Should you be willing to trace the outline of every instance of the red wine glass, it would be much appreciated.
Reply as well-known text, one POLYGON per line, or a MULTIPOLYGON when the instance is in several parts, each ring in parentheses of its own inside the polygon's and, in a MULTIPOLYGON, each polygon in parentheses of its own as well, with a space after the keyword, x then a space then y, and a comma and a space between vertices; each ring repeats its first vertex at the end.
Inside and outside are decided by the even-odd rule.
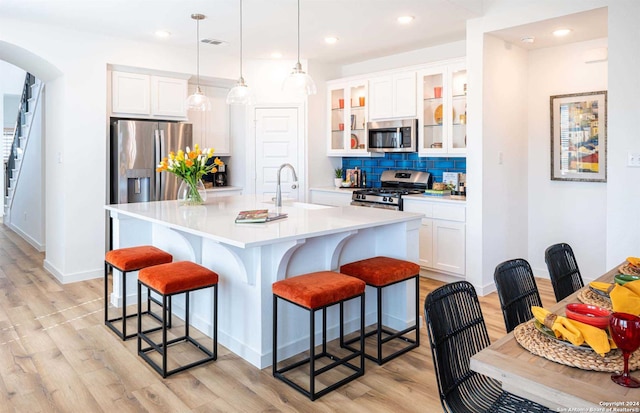
POLYGON ((616 312, 611 315, 609 325, 611 336, 618 348, 622 351, 624 360, 624 369, 623 374, 613 375, 610 378, 616 383, 625 387, 636 388, 640 388, 640 381, 630 376, 629 372, 628 361, 631 354, 640 347, 640 317, 625 313, 616 312))

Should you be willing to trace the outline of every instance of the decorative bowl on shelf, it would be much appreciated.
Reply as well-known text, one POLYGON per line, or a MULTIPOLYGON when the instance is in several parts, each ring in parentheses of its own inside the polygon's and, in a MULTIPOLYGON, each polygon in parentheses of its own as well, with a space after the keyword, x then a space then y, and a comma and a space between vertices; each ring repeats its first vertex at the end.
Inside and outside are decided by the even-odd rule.
POLYGON ((586 304, 576 303, 567 304, 565 311, 567 318, 603 329, 607 328, 611 312, 608 310, 597 306, 586 304))

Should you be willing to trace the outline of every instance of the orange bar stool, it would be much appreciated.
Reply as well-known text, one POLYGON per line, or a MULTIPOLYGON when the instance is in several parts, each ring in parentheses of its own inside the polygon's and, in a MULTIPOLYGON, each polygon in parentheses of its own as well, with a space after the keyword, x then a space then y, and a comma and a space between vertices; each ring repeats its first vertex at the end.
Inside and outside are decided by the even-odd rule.
POLYGON ((297 276, 279 281, 272 285, 273 299, 273 361, 272 366, 273 376, 281 380, 308 397, 313 401, 364 374, 364 293, 365 285, 363 281, 334 272, 323 271, 297 276), (277 333, 278 317, 277 310, 278 298, 309 311, 310 332, 309 357, 279 369, 277 353, 278 347, 277 333), (343 317, 342 306, 344 302, 360 297, 360 351, 354 350, 348 356, 341 358, 327 352, 326 335, 326 309, 336 304, 341 304, 340 321, 340 330, 343 331, 343 317), (315 391, 316 377, 339 366, 345 366, 353 370, 353 373, 319 391, 315 391), (288 372, 309 363, 309 391, 284 375, 288 372), (315 342, 315 315, 317 311, 322 311, 322 351, 316 355, 315 342), (316 360, 325 357, 333 361, 323 367, 316 369, 316 360), (359 366, 351 363, 357 356, 360 360, 359 366))
MULTIPOLYGON (((420 339, 419 330, 419 265, 411 262, 387 257, 380 256, 345 264, 340 269, 341 273, 363 280, 367 285, 376 289, 377 295, 377 328, 364 335, 368 337, 375 334, 377 339, 377 355, 373 356, 365 353, 365 357, 381 365, 394 358, 419 346, 420 339), (401 331, 393 332, 383 325, 382 320, 383 288, 406 281, 415 279, 415 304, 416 308, 415 317, 415 324, 401 331), (383 345, 396 339, 410 343, 401 349, 383 357, 383 345), (415 330, 415 340, 404 336, 415 330), (383 332, 386 336, 383 339, 383 332)), ((356 340, 351 339, 345 342, 341 331, 341 344, 346 348, 351 349, 349 345, 356 340)))
POLYGON ((158 372, 164 379, 168 376, 217 359, 217 334, 218 274, 204 267, 189 261, 181 261, 144 268, 139 272, 138 281, 138 354, 158 372), (213 287, 213 346, 211 351, 192 337, 189 331, 189 304, 190 293, 194 291, 213 287), (143 331, 141 323, 141 289, 143 285, 161 296, 163 320, 161 319, 162 341, 157 344, 147 334, 158 329, 147 330, 143 331), (185 335, 167 341, 167 325, 166 320, 168 299, 175 295, 185 293, 185 335), (182 342, 186 342, 192 344, 206 356, 192 363, 168 370, 167 365, 167 354, 169 346, 182 342), (161 355, 161 366, 148 355, 154 351, 161 355), (150 347, 142 348, 143 339, 150 347))
MULTIPOLYGON (((131 334, 127 334, 126 320, 137 315, 136 313, 127 315, 126 306, 127 294, 126 283, 126 276, 128 272, 138 271, 146 267, 167 263, 171 262, 173 258, 171 254, 152 246, 137 246, 112 250, 106 253, 105 258, 104 287, 105 296, 104 311, 104 321, 107 326, 119 336, 122 340, 126 340, 137 335, 137 331, 131 334), (109 318, 108 277, 108 272, 110 267, 122 272, 122 295, 123 305, 121 317, 109 318), (122 322, 122 330, 118 329, 114 323, 121 320, 122 322)), ((147 310, 142 314, 149 314, 160 321, 160 317, 150 311, 150 303, 151 299, 149 294, 147 301, 147 310)))

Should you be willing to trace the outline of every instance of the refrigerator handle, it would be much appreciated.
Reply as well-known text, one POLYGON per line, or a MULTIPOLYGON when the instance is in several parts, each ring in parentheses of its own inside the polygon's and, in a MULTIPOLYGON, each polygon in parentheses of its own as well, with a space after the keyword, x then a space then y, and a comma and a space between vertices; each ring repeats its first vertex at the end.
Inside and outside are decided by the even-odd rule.
MULTIPOLYGON (((157 128, 154 132, 154 138, 155 142, 154 149, 155 149, 154 156, 154 171, 161 160, 161 149, 162 140, 160 134, 162 133, 157 128)), ((161 192, 161 172, 155 172, 155 193, 153 198, 154 202, 160 200, 161 192)))

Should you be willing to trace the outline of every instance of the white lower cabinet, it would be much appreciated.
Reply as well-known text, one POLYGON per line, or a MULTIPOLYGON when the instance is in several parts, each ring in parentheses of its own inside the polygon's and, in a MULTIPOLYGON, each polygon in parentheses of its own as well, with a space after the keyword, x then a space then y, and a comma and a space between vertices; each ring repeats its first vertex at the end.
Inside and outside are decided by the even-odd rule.
POLYGON ((422 200, 411 200, 407 196, 404 200, 404 211, 421 213, 425 214, 419 233, 419 261, 421 266, 426 269, 458 276, 465 276, 466 250, 466 206, 435 201, 431 202, 422 200))
POLYGON ((216 198, 220 197, 229 196, 242 195, 243 189, 238 187, 216 187, 206 190, 207 194, 207 198, 216 198))
POLYGON ((433 257, 432 268, 460 275, 465 275, 465 255, 466 251, 465 246, 465 223, 440 220, 433 220, 432 226, 433 240, 433 257))
POLYGON ((352 191, 347 189, 321 188, 314 188, 310 190, 310 203, 331 206, 349 206, 352 199, 352 191))

